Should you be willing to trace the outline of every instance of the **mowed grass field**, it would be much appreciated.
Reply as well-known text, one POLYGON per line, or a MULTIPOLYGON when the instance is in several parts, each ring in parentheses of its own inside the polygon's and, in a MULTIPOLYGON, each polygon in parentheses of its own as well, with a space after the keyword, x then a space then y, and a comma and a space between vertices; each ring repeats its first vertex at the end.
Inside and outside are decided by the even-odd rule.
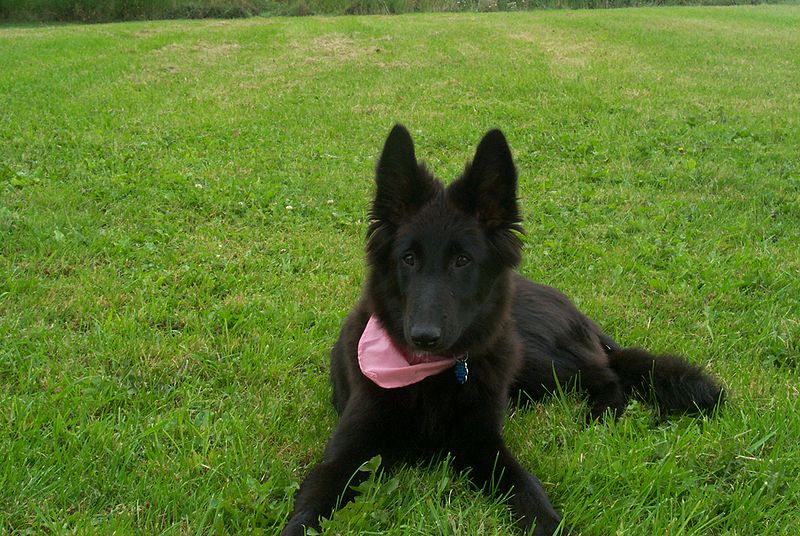
MULTIPOLYGON (((569 393, 509 414, 505 434, 514 453, 539 478, 570 525, 587 535, 800 534, 800 405, 798 401, 800 286, 800 6, 759 6, 374 17, 219 20, 0 28, 0 533, 276 534, 288 515, 296 486, 321 453, 334 422, 327 371, 328 352, 364 278, 363 249, 374 162, 391 124, 403 121, 415 136, 418 156, 446 181, 456 177, 486 129, 502 127, 517 159, 527 235, 523 274, 561 289, 622 344, 680 353, 722 378, 730 404, 711 418, 658 419, 647 407, 633 403, 620 421, 584 425, 584 402, 569 393)), ((326 534, 509 534, 514 524, 504 504, 477 493, 443 461, 369 479, 364 496, 325 524, 326 534)))

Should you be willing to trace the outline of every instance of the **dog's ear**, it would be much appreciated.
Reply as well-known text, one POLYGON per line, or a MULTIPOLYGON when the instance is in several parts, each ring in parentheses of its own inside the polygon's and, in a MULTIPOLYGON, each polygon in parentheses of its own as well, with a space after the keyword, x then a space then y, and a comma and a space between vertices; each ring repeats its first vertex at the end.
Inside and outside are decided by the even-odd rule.
POLYGON ((398 225, 430 199, 440 187, 417 161, 411 136, 404 126, 397 124, 393 128, 387 138, 376 168, 376 192, 370 216, 373 220, 385 224, 398 225))
POLYGON ((499 129, 488 131, 479 144, 472 162, 468 164, 462 176, 449 187, 448 194, 453 203, 467 213, 475 216, 485 225, 490 228, 506 227, 517 224, 521 221, 517 201, 517 173, 509 147, 504 136, 499 129))
POLYGON ((472 162, 467 165, 462 176, 450 185, 447 192, 449 200, 464 212, 475 217, 489 232, 490 239, 506 263, 516 265, 520 259, 521 240, 519 236, 523 231, 520 225, 521 217, 517 200, 517 172, 510 149, 505 137, 499 129, 488 131, 479 144, 472 162))

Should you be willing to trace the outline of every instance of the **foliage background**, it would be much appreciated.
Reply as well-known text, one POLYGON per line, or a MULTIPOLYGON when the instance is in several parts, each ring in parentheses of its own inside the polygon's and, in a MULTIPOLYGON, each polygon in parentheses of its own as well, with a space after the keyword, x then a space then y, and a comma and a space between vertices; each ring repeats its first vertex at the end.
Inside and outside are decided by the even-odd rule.
MULTIPOLYGON (((509 11, 548 8, 570 8, 575 9, 670 5, 743 5, 763 2, 754 0, 0 0, 0 20, 35 21, 66 21, 99 22, 130 20, 196 18, 227 18, 259 15, 368 14, 390 14, 420 12, 509 11)), ((767 4, 777 0, 766 0, 767 4)), ((787 0, 794 3, 798 0, 787 0)))

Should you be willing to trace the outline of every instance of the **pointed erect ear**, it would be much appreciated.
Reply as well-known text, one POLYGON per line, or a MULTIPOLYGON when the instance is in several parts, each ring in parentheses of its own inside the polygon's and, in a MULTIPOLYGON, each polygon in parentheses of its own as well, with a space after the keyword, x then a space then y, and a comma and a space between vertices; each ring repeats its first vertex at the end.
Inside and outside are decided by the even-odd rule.
POLYGON ((448 188, 448 196, 453 203, 467 213, 476 216, 487 228, 516 228, 521 219, 517 202, 517 173, 509 147, 501 131, 496 129, 488 132, 479 143, 474 159, 466 168, 464 174, 448 188))
POLYGON ((438 185, 416 160, 413 142, 409 132, 404 126, 396 124, 387 138, 376 168, 376 183, 377 187, 372 209, 370 214, 372 219, 387 224, 398 225, 406 217, 412 214, 431 198, 438 189, 438 185))

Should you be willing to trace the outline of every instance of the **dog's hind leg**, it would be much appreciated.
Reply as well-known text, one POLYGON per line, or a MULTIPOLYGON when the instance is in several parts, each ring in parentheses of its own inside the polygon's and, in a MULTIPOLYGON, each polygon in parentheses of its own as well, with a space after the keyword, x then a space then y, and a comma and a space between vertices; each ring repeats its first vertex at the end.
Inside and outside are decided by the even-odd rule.
POLYGON ((607 357, 600 344, 592 336, 574 340, 565 338, 550 346, 545 346, 537 341, 529 341, 525 349, 523 366, 512 389, 511 397, 519 396, 523 401, 528 398, 536 400, 541 398, 545 395, 577 387, 588 394, 591 420, 599 419, 608 411, 615 417, 621 415, 626 405, 626 394, 617 373, 609 366, 607 357))
POLYGON ((580 369, 580 377, 581 387, 588 393, 590 406, 590 417, 593 421, 601 418, 608 412, 615 418, 620 416, 624 411, 626 403, 626 397, 619 378, 615 372, 609 367, 590 365, 580 369))

